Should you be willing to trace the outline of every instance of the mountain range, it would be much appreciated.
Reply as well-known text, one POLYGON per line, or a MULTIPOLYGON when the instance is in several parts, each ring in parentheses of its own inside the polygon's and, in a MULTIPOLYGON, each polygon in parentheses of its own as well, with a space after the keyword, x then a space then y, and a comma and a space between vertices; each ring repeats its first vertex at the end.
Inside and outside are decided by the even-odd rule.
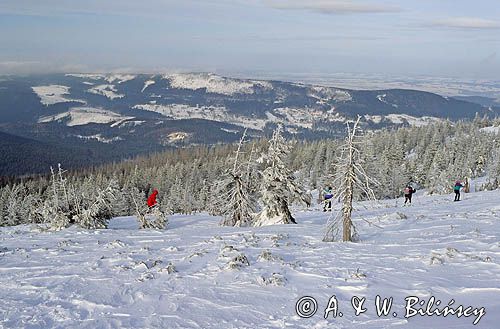
POLYGON ((47 172, 47 164, 62 161, 70 167, 90 165, 132 157, 136 155, 199 144, 214 144, 237 141, 245 128, 252 137, 268 136, 277 124, 282 124, 288 136, 300 139, 330 138, 344 135, 346 122, 360 115, 363 129, 370 130, 407 125, 422 125, 441 120, 472 119, 476 114, 494 117, 500 113, 500 107, 486 103, 483 99, 446 97, 423 91, 397 89, 385 90, 353 90, 287 82, 228 78, 208 73, 187 73, 166 75, 134 74, 55 74, 0 77, 0 113, 1 149, 5 158, 0 164, 0 176, 47 172))

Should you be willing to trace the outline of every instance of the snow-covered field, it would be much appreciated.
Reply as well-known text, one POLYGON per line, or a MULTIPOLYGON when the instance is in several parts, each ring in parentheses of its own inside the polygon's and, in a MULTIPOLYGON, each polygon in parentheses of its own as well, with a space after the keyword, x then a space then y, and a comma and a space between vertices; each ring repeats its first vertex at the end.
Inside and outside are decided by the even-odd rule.
POLYGON ((106 84, 104 85, 99 85, 89 89, 88 88, 88 92, 95 94, 104 96, 112 100, 116 98, 122 98, 126 95, 120 94, 118 94, 115 85, 110 84, 106 84))
POLYGON ((11 328, 452 328, 498 328, 500 320, 500 190, 467 194, 461 202, 451 202, 453 196, 425 196, 419 191, 414 197, 413 207, 401 207, 402 199, 357 205, 362 207, 353 214, 362 241, 355 243, 325 243, 321 241, 328 214, 315 209, 295 209, 298 225, 269 226, 258 228, 231 228, 218 226, 219 219, 204 214, 171 216, 167 230, 137 230, 133 218, 116 218, 111 223, 111 229, 92 231, 72 228, 57 232, 45 232, 33 226, 8 227, 0 229, 0 296, 2 303, 0 310, 0 327, 11 328), (472 323, 478 316, 462 317, 416 316, 404 319, 406 296, 416 296, 426 301, 432 296, 442 301, 441 308, 454 299, 454 309, 460 304, 487 311, 475 327, 472 323), (310 318, 300 318, 295 312, 296 302, 303 296, 312 296, 317 300, 318 312, 310 318), (392 310, 387 317, 376 316, 374 300, 377 295, 394 298, 392 310), (334 294, 343 317, 323 319, 323 314, 329 300, 334 294), (356 317, 350 301, 353 296, 366 297, 366 312, 356 317))
POLYGON ((198 106, 194 107, 186 104, 171 104, 167 105, 149 104, 138 104, 132 108, 147 111, 156 112, 173 119, 177 120, 197 118, 221 122, 225 122, 252 129, 263 130, 266 124, 270 122, 282 123, 286 125, 311 129, 315 122, 321 121, 338 122, 344 122, 348 120, 333 109, 326 112, 307 108, 292 108, 286 107, 273 109, 271 114, 268 110, 266 113, 267 119, 232 114, 229 110, 222 106, 198 106))
POLYGON ((32 89, 37 95, 40 99, 40 102, 45 105, 51 105, 59 103, 72 102, 79 102, 85 104, 85 101, 65 98, 69 93, 70 88, 66 86, 56 85, 49 85, 47 86, 40 86, 32 87, 32 89))
POLYGON ((75 126, 84 125, 92 123, 105 124, 113 123, 112 126, 118 125, 127 120, 135 119, 132 117, 123 116, 119 114, 114 112, 101 109, 94 108, 88 107, 74 107, 68 111, 54 115, 44 116, 39 118, 38 123, 45 123, 62 120, 68 120, 66 123, 67 126, 75 126))

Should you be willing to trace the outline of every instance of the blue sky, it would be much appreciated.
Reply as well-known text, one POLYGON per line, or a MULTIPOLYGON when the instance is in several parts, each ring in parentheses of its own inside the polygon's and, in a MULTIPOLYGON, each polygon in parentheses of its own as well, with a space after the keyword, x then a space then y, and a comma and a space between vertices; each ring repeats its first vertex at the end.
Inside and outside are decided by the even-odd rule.
POLYGON ((339 0, 109 0, 1 0, 0 5, 0 74, 64 71, 127 71, 142 72, 175 71, 214 71, 229 74, 233 72, 322 73, 351 72, 411 76, 419 75, 438 76, 453 76, 490 79, 500 77, 500 2, 496 0, 339 0))

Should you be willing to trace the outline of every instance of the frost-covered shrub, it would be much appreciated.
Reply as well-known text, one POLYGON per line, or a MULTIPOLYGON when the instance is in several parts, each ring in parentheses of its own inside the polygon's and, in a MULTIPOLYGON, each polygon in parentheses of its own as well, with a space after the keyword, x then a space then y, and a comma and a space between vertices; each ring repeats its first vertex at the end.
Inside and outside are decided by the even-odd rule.
POLYGON ((277 286, 283 286, 285 285, 287 281, 285 277, 282 274, 278 273, 272 273, 272 275, 268 277, 260 276, 257 278, 257 282, 259 285, 266 286, 270 285, 277 286))
POLYGON ((240 253, 235 256, 228 262, 227 267, 230 269, 240 269, 240 268, 245 266, 249 266, 250 264, 247 257, 245 255, 240 253))
POLYGON ((143 193, 140 192, 137 188, 133 188, 130 197, 135 207, 135 211, 139 225, 139 229, 164 229, 168 223, 166 212, 169 210, 164 210, 159 201, 157 203, 154 207, 150 208, 147 205, 146 200, 143 193))

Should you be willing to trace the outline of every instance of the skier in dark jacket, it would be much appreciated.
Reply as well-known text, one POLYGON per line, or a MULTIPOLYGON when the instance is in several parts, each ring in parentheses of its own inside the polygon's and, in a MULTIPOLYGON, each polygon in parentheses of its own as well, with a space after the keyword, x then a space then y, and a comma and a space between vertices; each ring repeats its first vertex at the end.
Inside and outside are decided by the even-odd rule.
POLYGON ((328 187, 323 190, 324 204, 323 211, 325 212, 328 211, 326 210, 331 211, 332 207, 332 202, 333 196, 332 187, 328 187))
POLYGON ((155 206, 157 205, 156 196, 157 198, 158 192, 155 188, 152 193, 148 198, 147 200, 147 204, 150 209, 155 206))
POLYGON ((404 204, 407 204, 408 201, 410 205, 412 201, 412 194, 416 192, 416 191, 411 185, 407 185, 407 186, 404 190, 405 201, 404 204))
POLYGON ((460 191, 463 186, 464 186, 461 181, 456 181, 454 186, 454 190, 455 196, 454 201, 460 201, 460 191))

